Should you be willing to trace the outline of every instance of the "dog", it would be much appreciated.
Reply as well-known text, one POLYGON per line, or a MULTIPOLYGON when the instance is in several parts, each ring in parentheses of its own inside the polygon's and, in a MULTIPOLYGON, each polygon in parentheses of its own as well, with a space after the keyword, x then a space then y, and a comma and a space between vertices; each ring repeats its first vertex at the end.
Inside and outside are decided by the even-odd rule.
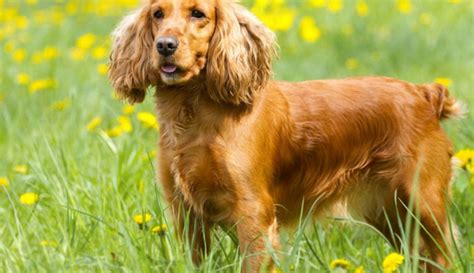
MULTIPOLYGON (((382 233, 397 247, 406 220, 410 215, 409 203, 421 223, 421 252, 443 267, 449 267, 450 237, 446 207, 449 200, 449 185, 452 178, 452 146, 439 121, 458 116, 461 112, 459 105, 444 86, 436 83, 418 85, 386 77, 361 77, 336 80, 320 80, 300 82, 285 82, 272 80, 272 61, 276 54, 276 36, 245 8, 230 0, 146 0, 140 9, 125 17, 115 30, 109 68, 109 78, 119 97, 134 103, 143 102, 148 87, 155 87, 156 108, 160 129, 159 152, 159 181, 172 212, 178 233, 188 238, 192 245, 194 262, 199 263, 210 246, 210 233, 213 225, 235 226, 241 252, 245 255, 243 271, 256 272, 269 260, 265 252, 268 241, 274 249, 279 247, 278 236, 280 227, 295 224, 302 211, 314 217, 331 215, 337 207, 344 207, 354 218, 364 220, 382 233), (191 227, 184 231, 185 217, 190 219, 191 227)), ((437 272, 437 266, 427 264, 428 271, 437 272)))

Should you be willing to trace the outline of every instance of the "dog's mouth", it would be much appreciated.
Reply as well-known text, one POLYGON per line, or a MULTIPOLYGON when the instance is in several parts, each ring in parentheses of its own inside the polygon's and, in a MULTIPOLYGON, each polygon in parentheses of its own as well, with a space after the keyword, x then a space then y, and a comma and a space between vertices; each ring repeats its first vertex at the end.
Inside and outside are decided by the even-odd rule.
POLYGON ((166 63, 161 66, 161 71, 166 74, 168 75, 172 75, 180 72, 180 69, 175 65, 171 63, 166 63))
POLYGON ((201 60, 192 65, 186 65, 186 63, 177 63, 173 60, 163 60, 158 66, 158 71, 162 82, 166 85, 173 85, 180 84, 184 83, 188 81, 194 76, 198 74, 204 66, 205 61, 201 60))

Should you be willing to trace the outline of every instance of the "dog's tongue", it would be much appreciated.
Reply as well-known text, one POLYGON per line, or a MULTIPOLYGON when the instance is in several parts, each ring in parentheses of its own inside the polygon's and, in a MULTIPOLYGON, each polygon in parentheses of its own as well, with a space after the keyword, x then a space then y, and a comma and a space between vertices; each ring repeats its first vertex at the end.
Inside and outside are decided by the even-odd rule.
POLYGON ((161 69, 162 69, 163 72, 168 73, 174 73, 177 69, 178 68, 174 65, 170 64, 166 64, 164 65, 163 65, 161 69))

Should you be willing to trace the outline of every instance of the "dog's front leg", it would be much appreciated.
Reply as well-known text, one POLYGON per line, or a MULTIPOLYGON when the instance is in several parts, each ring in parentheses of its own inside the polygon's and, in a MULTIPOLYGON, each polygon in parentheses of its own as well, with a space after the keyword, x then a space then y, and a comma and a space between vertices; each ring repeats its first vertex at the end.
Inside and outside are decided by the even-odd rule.
POLYGON ((193 209, 185 203, 179 189, 176 184, 174 176, 171 171, 171 156, 167 153, 166 149, 162 149, 159 159, 160 180, 164 193, 166 199, 170 205, 171 213, 176 230, 177 236, 184 242, 188 243, 192 252, 192 259, 195 265, 200 264, 203 255, 209 252, 211 237, 210 233, 211 225, 208 221, 203 220, 202 217, 197 216, 193 209))
POLYGON ((183 201, 175 202, 172 203, 173 219, 176 229, 176 233, 180 240, 188 245, 192 256, 192 260, 195 265, 199 265, 204 257, 210 250, 211 238, 211 223, 198 216, 188 205, 187 207, 183 201))
MULTIPOLYGON (((262 267, 270 270, 273 266, 273 262, 269 253, 273 249, 278 249, 279 245, 278 232, 278 225, 273 210, 273 206, 260 212, 258 209, 248 209, 244 215, 242 216, 237 224, 237 230, 239 241, 240 249, 243 259, 242 271, 247 273, 254 272, 259 272, 262 267)), ((263 204, 254 204, 248 208, 261 208, 263 204)))
POLYGON ((192 260, 195 265, 199 265, 201 262, 203 257, 209 252, 211 241, 211 226, 209 222, 199 217, 191 210, 187 219, 189 220, 188 225, 185 225, 185 229, 184 231, 187 237, 187 239, 192 251, 192 260))

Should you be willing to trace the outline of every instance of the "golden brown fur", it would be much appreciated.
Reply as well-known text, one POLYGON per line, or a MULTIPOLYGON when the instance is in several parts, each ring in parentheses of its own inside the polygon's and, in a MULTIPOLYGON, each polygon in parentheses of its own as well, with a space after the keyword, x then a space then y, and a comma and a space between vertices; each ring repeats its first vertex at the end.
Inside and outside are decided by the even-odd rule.
MULTIPOLYGON (((390 78, 370 77, 290 83, 271 80, 271 66, 275 45, 274 35, 247 10, 229 0, 147 0, 139 10, 125 19, 116 31, 109 76, 118 94, 132 102, 143 102, 147 86, 154 86, 160 129, 160 150, 159 154, 160 180, 166 196, 172 207, 177 226, 182 233, 185 210, 189 210, 193 225, 188 235, 193 239, 194 261, 199 261, 205 246, 210 247, 209 231, 213 224, 236 226, 242 254, 257 254, 265 250, 265 237, 278 248, 278 227, 296 222, 303 205, 306 212, 312 207, 315 216, 331 214, 335 207, 343 207, 355 217, 365 220, 380 230, 396 247, 400 241, 390 233, 400 234, 397 214, 404 221, 407 211, 403 208, 413 198, 427 232, 422 232, 424 253, 442 266, 449 266, 449 240, 446 208, 448 187, 451 176, 451 144, 440 126, 439 120, 459 114, 459 109, 444 87, 438 84, 417 85, 390 78), (173 56, 163 57, 156 51, 155 42, 166 34, 178 38, 179 46, 173 56), (165 74, 163 66, 171 63, 178 72, 165 74), (197 19, 193 10, 201 11, 206 17, 197 19)), ((266 255, 247 256, 244 269, 252 272, 258 269, 266 255)))

